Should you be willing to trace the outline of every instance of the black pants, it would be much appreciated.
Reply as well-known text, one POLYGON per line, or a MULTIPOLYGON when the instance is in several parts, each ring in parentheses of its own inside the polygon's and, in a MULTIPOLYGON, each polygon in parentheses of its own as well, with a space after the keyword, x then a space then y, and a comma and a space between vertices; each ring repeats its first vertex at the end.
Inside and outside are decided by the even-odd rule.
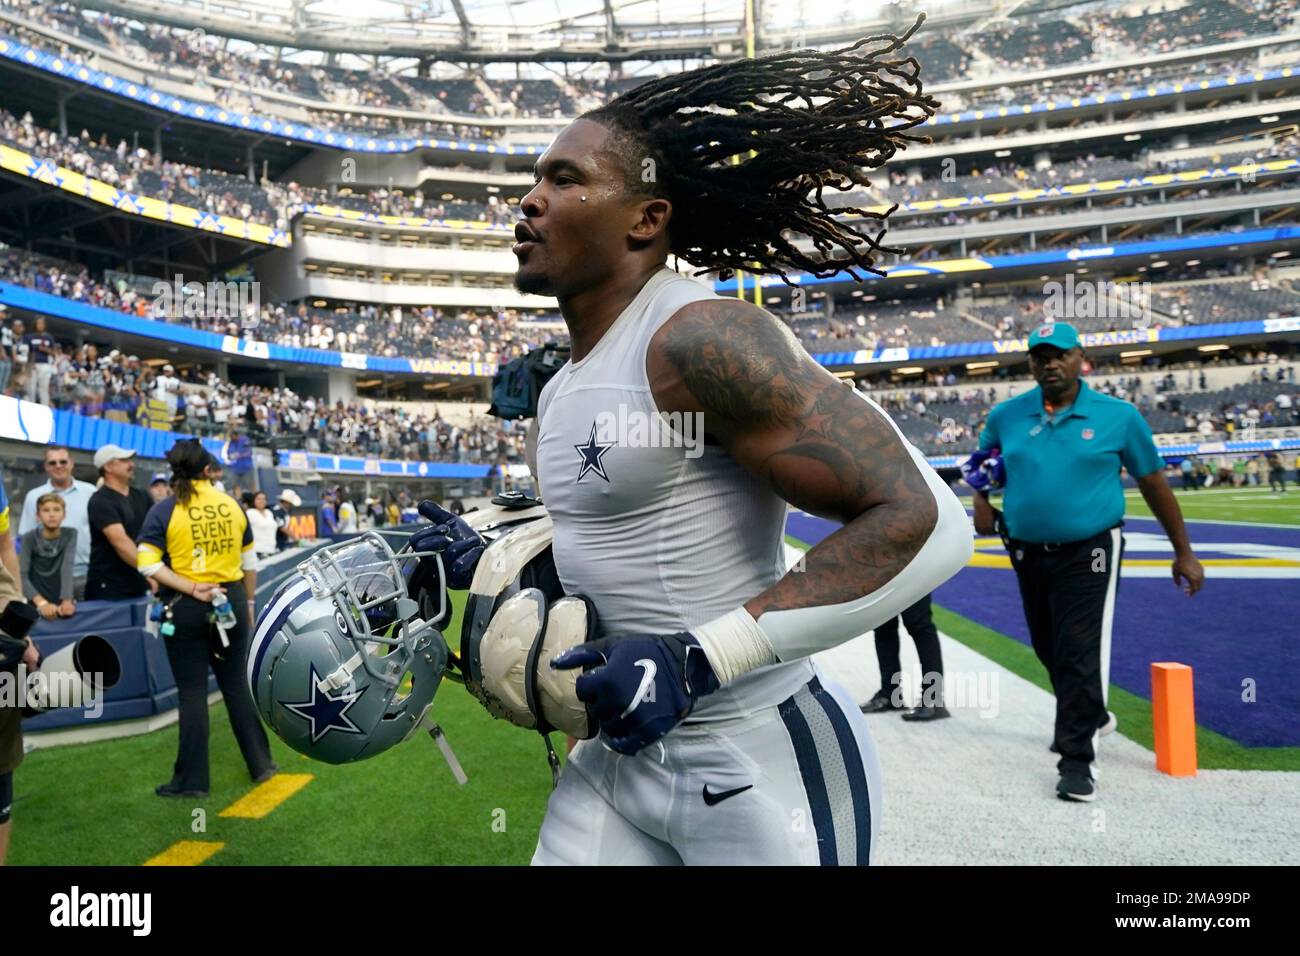
POLYGON ((1285 471, 1282 469, 1270 469, 1269 474, 1269 479, 1270 491, 1277 487, 1280 491, 1285 492, 1285 471))
POLYGON ((209 712, 207 700, 207 685, 209 665, 216 676, 227 710, 231 726, 251 776, 256 777, 271 767, 272 761, 268 740, 255 708, 245 674, 250 637, 246 591, 242 582, 223 585, 237 618, 237 626, 226 634, 231 646, 223 648, 215 625, 207 619, 213 605, 182 596, 174 607, 175 634, 165 639, 168 656, 177 684, 179 696, 179 748, 172 782, 181 789, 209 791, 209 712))
POLYGON ((1048 671, 1056 698, 1055 742, 1060 755, 1058 770, 1088 770, 1095 758, 1095 733, 1106 720, 1113 617, 1123 551, 1123 539, 1118 526, 1085 540, 1050 549, 1012 540, 1009 548, 1035 653, 1048 671))
MULTIPOLYGON (((901 612, 901 617, 916 646, 922 670, 922 706, 943 706, 943 668, 939 637, 931 614, 931 596, 928 594, 901 612)), ((902 680, 898 623, 898 616, 876 627, 874 635, 882 682, 882 690, 893 694, 895 703, 901 705, 901 684, 902 680)))
POLYGON ((1199 487, 1198 477, 1191 473, 1182 473, 1182 490, 1197 490, 1199 487))

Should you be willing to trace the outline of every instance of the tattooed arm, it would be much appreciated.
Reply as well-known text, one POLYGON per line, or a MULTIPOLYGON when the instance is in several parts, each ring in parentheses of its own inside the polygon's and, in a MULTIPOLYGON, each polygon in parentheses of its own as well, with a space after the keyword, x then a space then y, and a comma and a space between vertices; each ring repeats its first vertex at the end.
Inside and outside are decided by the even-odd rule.
MULTIPOLYGON (((707 433, 744 467, 767 482, 786 501, 807 512, 841 522, 844 526, 809 551, 802 572, 791 572, 742 608, 767 636, 775 659, 786 660, 832 646, 875 627, 922 597, 966 563, 972 550, 969 521, 955 496, 878 408, 817 365, 787 328, 760 308, 734 300, 707 300, 683 307, 653 337, 646 362, 653 393, 660 411, 702 412, 707 433)), ((763 654, 754 651, 739 668, 750 669, 763 654)))

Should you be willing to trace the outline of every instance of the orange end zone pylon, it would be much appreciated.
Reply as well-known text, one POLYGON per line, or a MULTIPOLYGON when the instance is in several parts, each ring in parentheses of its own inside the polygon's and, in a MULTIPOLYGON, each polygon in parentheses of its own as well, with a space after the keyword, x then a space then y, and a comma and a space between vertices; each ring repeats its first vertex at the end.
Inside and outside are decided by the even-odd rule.
POLYGON ((1197 768, 1196 731, 1193 690, 1193 670, 1188 665, 1170 662, 1158 662, 1151 664, 1154 743, 1157 769, 1173 776, 1195 776, 1197 768))

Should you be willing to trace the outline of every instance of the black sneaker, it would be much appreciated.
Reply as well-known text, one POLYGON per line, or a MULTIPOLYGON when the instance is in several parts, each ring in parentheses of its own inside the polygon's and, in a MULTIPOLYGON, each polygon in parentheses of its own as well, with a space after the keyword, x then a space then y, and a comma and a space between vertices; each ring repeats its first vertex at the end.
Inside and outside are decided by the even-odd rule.
POLYGON ((892 693, 882 690, 876 693, 873 697, 860 707, 861 711, 865 714, 906 710, 905 706, 894 704, 892 693))
POLYGON ((947 718, 951 716, 950 712, 944 706, 920 706, 907 711, 901 715, 903 721, 930 721, 947 718))
POLYGON ((1089 774, 1083 771, 1070 770, 1061 772, 1056 792, 1061 799, 1082 802, 1091 802, 1095 799, 1096 791, 1094 782, 1089 774))
POLYGON ((276 776, 281 770, 274 762, 271 766, 253 778, 253 782, 260 784, 269 780, 276 776))
POLYGON ((161 797, 176 798, 207 798, 210 792, 206 790, 192 790, 182 789, 173 782, 169 782, 155 787, 155 794, 161 797))

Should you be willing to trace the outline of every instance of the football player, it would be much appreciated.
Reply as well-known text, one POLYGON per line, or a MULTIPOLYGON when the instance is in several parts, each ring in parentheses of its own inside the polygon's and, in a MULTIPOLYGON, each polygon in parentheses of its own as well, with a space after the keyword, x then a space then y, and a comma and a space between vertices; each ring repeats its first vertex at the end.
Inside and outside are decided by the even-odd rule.
MULTIPOLYGON (((555 668, 584 668, 576 689, 601 724, 599 737, 576 744, 549 804, 534 857, 535 864, 867 864, 882 813, 879 765, 864 719, 850 694, 822 676, 810 656, 866 632, 917 601, 965 565, 973 550, 971 525, 957 498, 879 407, 817 365, 782 321, 666 267, 669 255, 716 273, 871 272, 880 237, 857 232, 822 201, 822 189, 867 185, 865 173, 918 137, 908 132, 939 106, 922 92, 916 61, 897 53, 905 38, 874 38, 832 53, 804 50, 733 62, 651 81, 570 123, 540 158, 516 228, 517 288, 556 297, 570 333, 573 359, 545 386, 536 419, 536 474, 554 525, 554 559, 564 591, 591 599, 603 636, 554 658, 555 668), (808 552, 801 568, 786 574, 783 543, 787 504, 844 525, 808 552), (788 234, 812 237, 818 256, 796 247, 788 234)), ((475 555, 473 533, 461 520, 441 515, 452 567, 475 555)))

